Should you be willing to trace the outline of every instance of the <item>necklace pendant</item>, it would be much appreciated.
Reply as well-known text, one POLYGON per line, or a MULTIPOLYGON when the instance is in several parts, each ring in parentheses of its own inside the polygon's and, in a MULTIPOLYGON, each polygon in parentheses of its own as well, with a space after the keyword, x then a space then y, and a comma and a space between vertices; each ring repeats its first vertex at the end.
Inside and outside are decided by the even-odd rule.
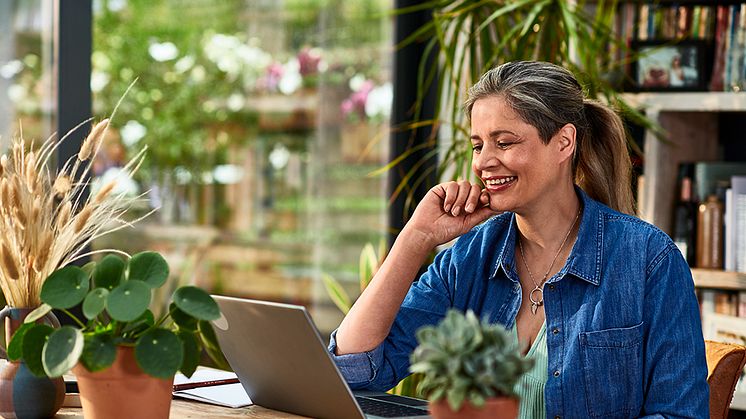
POLYGON ((529 299, 531 303, 531 312, 535 315, 537 310, 539 306, 543 305, 543 289, 538 286, 532 290, 529 295, 529 299), (538 298, 535 298, 535 293, 538 293, 538 298))

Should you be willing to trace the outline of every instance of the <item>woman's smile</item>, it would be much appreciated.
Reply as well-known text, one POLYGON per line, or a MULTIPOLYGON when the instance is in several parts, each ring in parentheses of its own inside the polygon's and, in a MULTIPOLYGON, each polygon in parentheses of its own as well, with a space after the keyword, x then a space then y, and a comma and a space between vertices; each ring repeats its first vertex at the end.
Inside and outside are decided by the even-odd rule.
POLYGON ((495 193, 504 191, 514 185, 517 180, 517 176, 491 176, 482 178, 483 183, 487 191, 495 193))

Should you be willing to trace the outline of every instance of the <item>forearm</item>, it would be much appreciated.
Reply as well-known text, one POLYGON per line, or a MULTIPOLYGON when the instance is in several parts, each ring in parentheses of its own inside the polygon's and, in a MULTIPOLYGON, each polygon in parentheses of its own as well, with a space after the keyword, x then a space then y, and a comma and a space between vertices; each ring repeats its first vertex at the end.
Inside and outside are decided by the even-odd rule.
POLYGON ((337 355, 362 352, 371 350, 380 344, 388 334, 398 311, 409 289, 419 270, 434 246, 418 232, 405 228, 398 236, 389 254, 380 268, 344 319, 337 332, 337 355))

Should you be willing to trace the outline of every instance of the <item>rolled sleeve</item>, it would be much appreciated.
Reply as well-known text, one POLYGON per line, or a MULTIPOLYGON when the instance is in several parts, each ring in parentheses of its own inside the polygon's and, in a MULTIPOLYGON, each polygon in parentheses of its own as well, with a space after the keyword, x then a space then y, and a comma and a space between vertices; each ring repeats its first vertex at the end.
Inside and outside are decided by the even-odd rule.
POLYGON ((336 355, 336 336, 337 330, 334 330, 331 335, 328 350, 342 375, 352 389, 364 388, 372 383, 375 379, 377 375, 379 366, 382 364, 383 356, 383 343, 370 351, 365 352, 341 355, 336 355))
POLYGON ((450 259, 451 249, 446 249, 437 255, 434 261, 420 278, 412 284, 392 325, 388 335, 380 345, 370 351, 336 356, 336 330, 332 333, 328 348, 341 373, 352 389, 364 389, 376 391, 385 391, 390 389, 409 374, 409 358, 417 343, 415 333, 423 325, 434 325, 443 318, 447 309, 451 306, 450 291, 444 279, 444 273, 450 269, 450 259))

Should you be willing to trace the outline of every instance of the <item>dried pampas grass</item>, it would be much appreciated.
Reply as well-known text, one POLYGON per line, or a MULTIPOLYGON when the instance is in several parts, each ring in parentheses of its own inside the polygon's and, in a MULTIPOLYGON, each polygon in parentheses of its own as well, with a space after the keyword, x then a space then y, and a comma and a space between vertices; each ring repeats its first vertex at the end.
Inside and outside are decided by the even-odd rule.
MULTIPOLYGON (((91 253, 81 254, 95 238, 132 224, 123 219, 123 215, 142 195, 135 197, 114 193, 115 183, 106 184, 93 196, 88 196, 88 180, 92 164, 103 143, 110 121, 105 119, 95 124, 83 143, 78 154, 70 158, 56 174, 50 174, 49 163, 55 151, 70 133, 58 140, 53 136, 35 150, 22 137, 13 139, 8 152, 0 157, 0 284, 8 305, 15 307, 35 307, 41 304, 39 295, 44 280, 55 270, 91 253)), ((122 172, 130 178, 143 162, 145 149, 143 149, 126 164, 122 172)), ((78 129, 87 121, 70 131, 78 129)))

